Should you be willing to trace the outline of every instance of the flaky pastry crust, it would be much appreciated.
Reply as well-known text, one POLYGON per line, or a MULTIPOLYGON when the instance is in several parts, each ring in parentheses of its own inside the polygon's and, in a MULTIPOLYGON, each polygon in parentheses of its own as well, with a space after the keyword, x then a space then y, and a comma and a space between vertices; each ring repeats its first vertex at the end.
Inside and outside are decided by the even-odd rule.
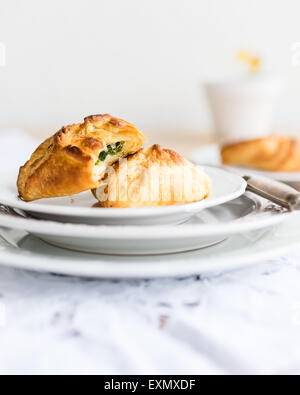
POLYGON ((226 146, 221 149, 221 156, 223 164, 237 166, 253 168, 268 171, 287 172, 300 171, 300 142, 297 140, 292 138, 276 136, 269 136, 269 137, 242 142, 226 146))
POLYGON ((92 191, 94 195, 98 200, 100 206, 116 208, 161 206, 190 203, 202 200, 209 196, 211 185, 209 177, 202 171, 176 152, 162 148, 158 145, 155 145, 150 148, 141 150, 135 154, 128 157, 113 166, 101 183, 100 187, 92 191))
POLYGON ((106 168, 120 158, 136 152, 141 148, 145 140, 144 135, 133 125, 123 120, 115 118, 107 114, 86 117, 83 123, 64 127, 53 136, 49 138, 38 147, 29 160, 20 170, 17 184, 20 197, 27 201, 32 201, 38 199, 73 195, 99 186, 106 168), (111 144, 115 144, 122 141, 122 151, 113 156, 108 155, 102 162, 98 160, 99 154, 111 144))

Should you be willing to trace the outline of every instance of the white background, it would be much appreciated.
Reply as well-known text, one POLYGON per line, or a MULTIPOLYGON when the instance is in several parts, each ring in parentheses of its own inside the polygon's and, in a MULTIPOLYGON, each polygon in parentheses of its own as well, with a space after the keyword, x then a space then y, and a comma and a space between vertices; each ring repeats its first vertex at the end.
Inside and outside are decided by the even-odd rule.
POLYGON ((291 46, 296 42, 300 42, 300 0, 100 0, 0 0, 0 41, 6 45, 6 67, 0 67, 0 128, 19 127, 34 133, 48 133, 56 130, 63 124, 79 121, 85 115, 108 112, 134 122, 146 133, 157 131, 185 133, 207 131, 211 126, 210 116, 200 84, 210 75, 227 73, 237 67, 235 59, 236 52, 241 48, 253 50, 264 56, 266 68, 289 78, 288 88, 281 99, 275 122, 277 128, 281 133, 300 126, 300 66, 293 66, 291 46))

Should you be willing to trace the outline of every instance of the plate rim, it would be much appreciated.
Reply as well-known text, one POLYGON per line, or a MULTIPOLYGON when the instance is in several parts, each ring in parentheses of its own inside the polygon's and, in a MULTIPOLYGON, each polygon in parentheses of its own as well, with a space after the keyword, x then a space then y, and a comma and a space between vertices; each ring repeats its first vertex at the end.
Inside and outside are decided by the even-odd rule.
POLYGON ((221 224, 195 224, 176 226, 172 225, 132 226, 125 226, 95 225, 71 223, 65 223, 38 219, 13 216, 8 214, 0 214, 0 227, 9 228, 19 230, 24 230, 30 233, 70 237, 79 237, 87 239, 114 239, 123 240, 130 239, 143 240, 147 239, 156 240, 176 239, 181 238, 221 236, 226 235, 230 236, 243 231, 243 233, 266 228, 279 224, 287 220, 292 216, 296 216, 300 214, 295 212, 286 212, 272 215, 265 218, 255 219, 253 214, 250 219, 235 220, 221 224))
POLYGON ((19 199, 12 199, 1 196, 1 190, 0 193, 0 203, 4 204, 10 207, 16 208, 24 211, 49 215, 81 218, 79 217, 92 218, 119 219, 133 218, 150 217, 154 215, 168 215, 185 212, 186 213, 194 213, 198 211, 220 205, 237 198, 245 193, 247 185, 246 181, 240 176, 231 172, 230 171, 213 166, 199 166, 199 167, 210 170, 225 174, 235 180, 236 184, 239 184, 234 191, 223 196, 217 197, 212 199, 208 198, 198 202, 178 205, 154 207, 130 208, 111 208, 99 209, 99 211, 89 207, 81 207, 67 206, 68 211, 66 214, 66 206, 59 206, 43 205, 33 202, 26 202, 19 199))
MULTIPOLYGON (((219 256, 213 261, 210 259, 206 262, 195 259, 187 264, 186 253, 174 255, 182 255, 182 259, 178 259, 174 262, 166 264, 166 262, 159 262, 159 256, 151 257, 151 262, 148 262, 146 266, 138 262, 131 263, 125 262, 111 262, 104 255, 93 261, 83 258, 75 262, 69 257, 57 257, 41 260, 39 256, 16 254, 14 250, 9 250, 13 247, 1 245, 1 254, 0 265, 2 266, 47 273, 54 273, 74 276, 98 278, 109 279, 131 279, 129 278, 144 279, 189 276, 200 274, 206 274, 230 271, 257 264, 259 261, 266 260, 284 253, 299 245, 298 241, 291 241, 291 243, 288 238, 283 245, 277 247, 271 242, 263 251, 259 251, 241 256, 232 257, 228 256, 223 257, 219 256), (71 264, 68 268, 64 267, 66 263, 71 264)), ((269 237, 272 237, 272 232, 269 232, 269 237)))

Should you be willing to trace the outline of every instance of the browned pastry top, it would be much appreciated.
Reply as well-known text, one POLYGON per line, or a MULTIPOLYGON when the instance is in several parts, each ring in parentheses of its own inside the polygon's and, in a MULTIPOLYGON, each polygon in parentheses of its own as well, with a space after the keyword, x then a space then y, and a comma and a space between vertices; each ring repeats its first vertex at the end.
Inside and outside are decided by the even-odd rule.
POLYGON ((106 166, 111 164, 119 158, 136 152, 141 148, 145 140, 144 135, 133 125, 123 120, 106 115, 93 115, 85 118, 83 123, 71 125, 64 127, 41 144, 32 155, 28 162, 20 170, 17 184, 20 196, 27 201, 44 198, 73 195, 98 186, 106 166), (98 161, 99 153, 110 144, 114 144, 121 141, 124 146, 122 151, 114 157, 110 155, 104 163, 98 161))

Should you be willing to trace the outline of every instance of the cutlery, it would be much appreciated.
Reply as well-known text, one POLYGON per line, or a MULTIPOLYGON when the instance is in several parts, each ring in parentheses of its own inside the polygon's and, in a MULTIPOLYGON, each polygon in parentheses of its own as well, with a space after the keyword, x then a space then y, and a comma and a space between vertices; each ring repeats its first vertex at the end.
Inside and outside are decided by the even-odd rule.
POLYGON ((6 228, 1 228, 0 226, 0 237, 6 242, 16 248, 21 248, 21 246, 23 242, 29 235, 29 233, 25 231, 21 230, 10 229, 6 228))
POLYGON ((247 183, 247 191, 251 192, 271 201, 276 204, 289 210, 289 211, 300 210, 300 194, 297 190, 292 187, 281 182, 270 179, 266 177, 258 176, 243 176, 244 179, 247 183))
MULTIPOLYGON (((0 236, 3 240, 11 245, 16 248, 20 248, 22 243, 27 236, 29 236, 29 233, 24 230, 17 230, 0 227, 0 236)), ((26 217, 26 214, 22 215, 18 213, 13 209, 7 206, 0 204, 0 213, 4 213, 6 215, 11 215, 21 217, 26 217)))
MULTIPOLYGON (((247 183, 247 187, 246 190, 264 198, 290 211, 300 210, 300 192, 296 188, 300 188, 300 183, 294 184, 287 184, 283 182, 277 181, 267 177, 261 176, 250 176, 244 175, 243 178, 247 183)), ((213 166, 224 170, 224 167, 215 165, 213 166)))

